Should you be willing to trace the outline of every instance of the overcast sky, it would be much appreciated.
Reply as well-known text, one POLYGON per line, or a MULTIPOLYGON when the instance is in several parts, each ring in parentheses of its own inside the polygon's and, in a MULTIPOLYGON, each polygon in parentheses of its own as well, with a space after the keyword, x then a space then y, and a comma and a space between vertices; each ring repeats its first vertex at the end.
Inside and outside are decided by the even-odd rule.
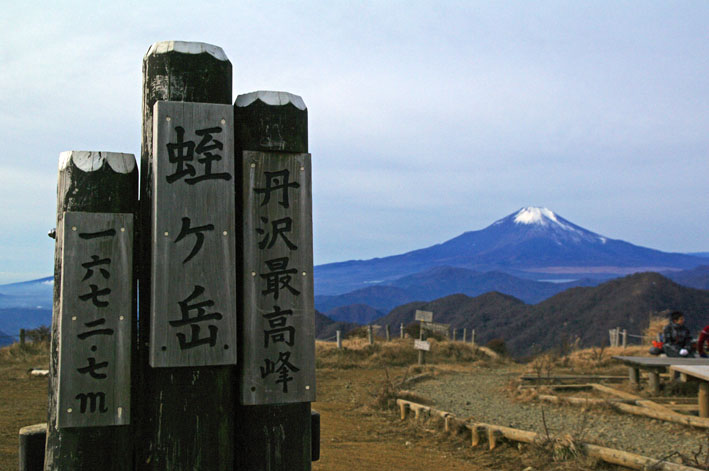
POLYGON ((139 153, 141 121, 141 62, 150 44, 163 40, 199 41, 222 46, 234 67, 234 95, 262 89, 287 91, 302 96, 308 106, 310 146, 313 160, 314 247, 316 264, 396 254, 438 243, 467 231, 481 229, 526 205, 544 206, 576 224, 606 236, 665 251, 709 251, 709 1, 635 1, 400 1, 260 1, 246 2, 152 2, 15 2, 4 5, 0 23, 0 136, 4 145, 0 158, 0 284, 52 275, 53 241, 45 235, 54 226, 58 153, 67 150, 97 150, 139 153))

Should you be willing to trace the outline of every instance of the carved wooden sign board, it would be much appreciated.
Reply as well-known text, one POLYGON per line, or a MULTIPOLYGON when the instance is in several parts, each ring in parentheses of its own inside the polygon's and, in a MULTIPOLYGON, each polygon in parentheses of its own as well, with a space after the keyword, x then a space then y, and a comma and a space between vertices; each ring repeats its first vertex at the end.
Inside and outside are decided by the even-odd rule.
POLYGON ((240 395, 242 404, 253 405, 315 401, 315 373, 311 191, 311 155, 245 151, 242 161, 244 216, 243 234, 244 248, 244 295, 243 332, 240 361, 240 395))
POLYGON ((233 107, 226 105, 162 101, 155 104, 153 127, 154 151, 152 173, 153 194, 150 364, 154 367, 202 366, 235 364, 237 357, 236 327, 235 234, 235 187, 233 129, 233 107))
POLYGON ((429 311, 416 310, 415 313, 415 319, 416 321, 427 322, 432 322, 433 318, 433 313, 429 311))
POLYGON ((66 212, 63 219, 62 233, 63 243, 59 317, 59 358, 58 373, 59 380, 57 428, 126 425, 130 423, 130 392, 132 287, 133 216, 129 214, 66 212))
POLYGON ((450 333, 450 324, 437 323, 433 322, 422 322, 422 328, 430 331, 435 333, 447 335, 450 333))

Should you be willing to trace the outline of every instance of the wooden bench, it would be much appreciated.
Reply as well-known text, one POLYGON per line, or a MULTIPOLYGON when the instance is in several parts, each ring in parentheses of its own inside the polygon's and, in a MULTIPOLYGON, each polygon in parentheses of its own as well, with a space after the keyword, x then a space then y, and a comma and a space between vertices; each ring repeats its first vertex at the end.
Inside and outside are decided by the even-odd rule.
POLYGON ((654 357, 613 356, 613 358, 622 362, 628 367, 629 377, 631 383, 639 386, 640 369, 648 372, 649 382, 649 387, 654 394, 659 393, 659 377, 660 373, 667 372, 671 366, 709 366, 709 359, 699 358, 654 357))
POLYGON ((699 417, 709 417, 709 365, 672 365, 669 369, 673 372, 680 373, 685 380, 692 379, 699 381, 698 401, 699 413, 699 417))

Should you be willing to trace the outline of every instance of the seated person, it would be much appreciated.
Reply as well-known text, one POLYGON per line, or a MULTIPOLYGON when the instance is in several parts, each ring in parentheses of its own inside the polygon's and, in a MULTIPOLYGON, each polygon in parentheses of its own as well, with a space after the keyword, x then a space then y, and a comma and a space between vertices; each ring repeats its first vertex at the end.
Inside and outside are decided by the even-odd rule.
POLYGON ((663 349, 665 354, 669 357, 687 357, 692 356, 691 351, 691 335, 689 331, 684 325, 685 319, 683 313, 679 311, 675 311, 670 314, 670 321, 663 331, 663 349))
POLYGON ((709 341, 709 326, 708 324, 701 332, 698 339, 697 344, 697 351, 700 357, 705 358, 709 357, 705 351, 704 346, 705 342, 709 341))

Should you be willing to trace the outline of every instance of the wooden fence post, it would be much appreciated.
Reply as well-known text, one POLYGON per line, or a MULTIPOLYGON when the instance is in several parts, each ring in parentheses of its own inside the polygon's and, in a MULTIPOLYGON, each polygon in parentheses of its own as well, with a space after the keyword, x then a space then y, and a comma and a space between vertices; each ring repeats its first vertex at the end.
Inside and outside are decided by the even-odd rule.
POLYGON ((622 346, 624 350, 627 346, 627 329, 623 329, 622 334, 622 346))
POLYGON ((405 328, 403 323, 401 323, 400 326, 400 338, 403 339, 404 339, 405 335, 405 328))
MULTIPOLYGON (((83 470, 120 470, 133 469, 133 434, 131 425, 103 426, 59 427, 57 420, 72 408, 59 410, 60 383, 59 378, 60 346, 60 316, 62 312, 61 292, 64 270, 63 261, 66 235, 63 226, 68 213, 119 213, 136 214, 137 207, 138 172, 134 156, 130 154, 87 152, 63 152, 60 158, 58 182, 52 333, 50 354, 49 397, 45 467, 46 471, 83 470)), ((127 282, 133 294, 128 293, 130 306, 126 306, 124 313, 131 325, 132 333, 124 341, 135 345, 135 285, 133 273, 129 273, 127 282)), ((87 391, 80 410, 78 406, 74 416, 96 417, 84 402, 89 402, 88 394, 93 394, 92 405, 105 397, 93 392, 87 391)), ((97 284, 91 286, 91 304, 99 306, 108 304, 110 291, 104 295, 97 284)), ((90 357, 87 364, 95 369, 88 371, 92 377, 100 377, 112 369, 117 359, 112 358, 101 372, 95 370, 101 362, 96 363, 96 357, 90 357)), ((99 280, 103 280, 100 267, 107 271, 108 265, 98 265, 93 270, 99 274, 99 280)), ((95 347, 90 348, 97 356, 111 354, 95 347)), ((90 342, 98 344, 97 337, 110 338, 106 335, 91 335, 90 342)), ((131 386, 131 400, 135 403, 135 380, 131 386)), ((68 354, 73 346, 68 343, 60 347, 68 354)), ((74 259, 72 266, 87 266, 74 259)), ((119 378, 109 376, 108 380, 118 382, 119 378)), ((114 318, 107 321, 113 328, 114 318)), ((118 337, 110 339, 118 345, 118 337)), ((101 405, 102 399, 97 410, 103 412, 101 405)), ((88 264, 87 275, 93 265, 88 264)), ((134 359, 128 357, 129 364, 134 359)))
POLYGON ((368 341, 369 345, 373 345, 374 343, 373 327, 371 324, 367 326, 368 341))
POLYGON ((472 329, 471 334, 471 343, 475 344, 475 333, 476 335, 475 329, 472 329))
POLYGON ((20 329, 19 336, 20 346, 23 347, 25 346, 26 338, 26 333, 25 329, 20 329))
POLYGON ((462 342, 465 343, 466 343, 467 339, 467 328, 465 328, 463 329, 463 333, 462 342))
POLYGON ((47 424, 43 423, 24 427, 19 430, 19 471, 42 471, 44 467, 45 446, 46 440, 47 424))
POLYGON ((456 330, 457 330, 456 328, 452 328, 452 341, 455 342, 456 342, 456 334, 457 334, 456 330))
POLYGON ((341 330, 337 330, 336 333, 336 337, 337 347, 338 349, 342 349, 342 345, 341 330))
POLYGON ((242 307, 239 311, 240 332, 238 369, 241 402, 237 407, 236 446, 236 471, 310 471, 313 450, 311 402, 315 400, 314 331, 310 157, 308 153, 307 110, 302 98, 285 92, 259 91, 238 96, 234 106, 237 167, 242 169, 242 189, 237 207, 243 209, 243 258, 241 270, 242 307), (264 342, 264 334, 269 336, 268 347, 264 342))
POLYGON ((387 342, 391 341, 390 325, 389 327, 388 323, 386 326, 385 324, 385 332, 386 340, 387 342))
MULTIPOLYGON (((141 426, 138 432, 137 470, 234 470, 234 440, 235 368, 231 366, 153 368, 149 367, 151 326, 151 309, 152 229, 154 196, 153 167, 153 114, 156 101, 180 101, 232 105, 232 66, 221 48, 204 43, 171 41, 164 41, 151 45, 143 60, 143 104, 140 194, 141 211, 140 304, 140 367, 142 375, 140 383, 140 408, 136 412, 141 416, 141 426)), ((188 167, 198 167, 200 176, 205 167, 195 159, 188 167)), ((236 316, 236 312, 223 312, 223 316, 236 316)), ((232 155, 223 155, 221 159, 231 159, 232 155)))

